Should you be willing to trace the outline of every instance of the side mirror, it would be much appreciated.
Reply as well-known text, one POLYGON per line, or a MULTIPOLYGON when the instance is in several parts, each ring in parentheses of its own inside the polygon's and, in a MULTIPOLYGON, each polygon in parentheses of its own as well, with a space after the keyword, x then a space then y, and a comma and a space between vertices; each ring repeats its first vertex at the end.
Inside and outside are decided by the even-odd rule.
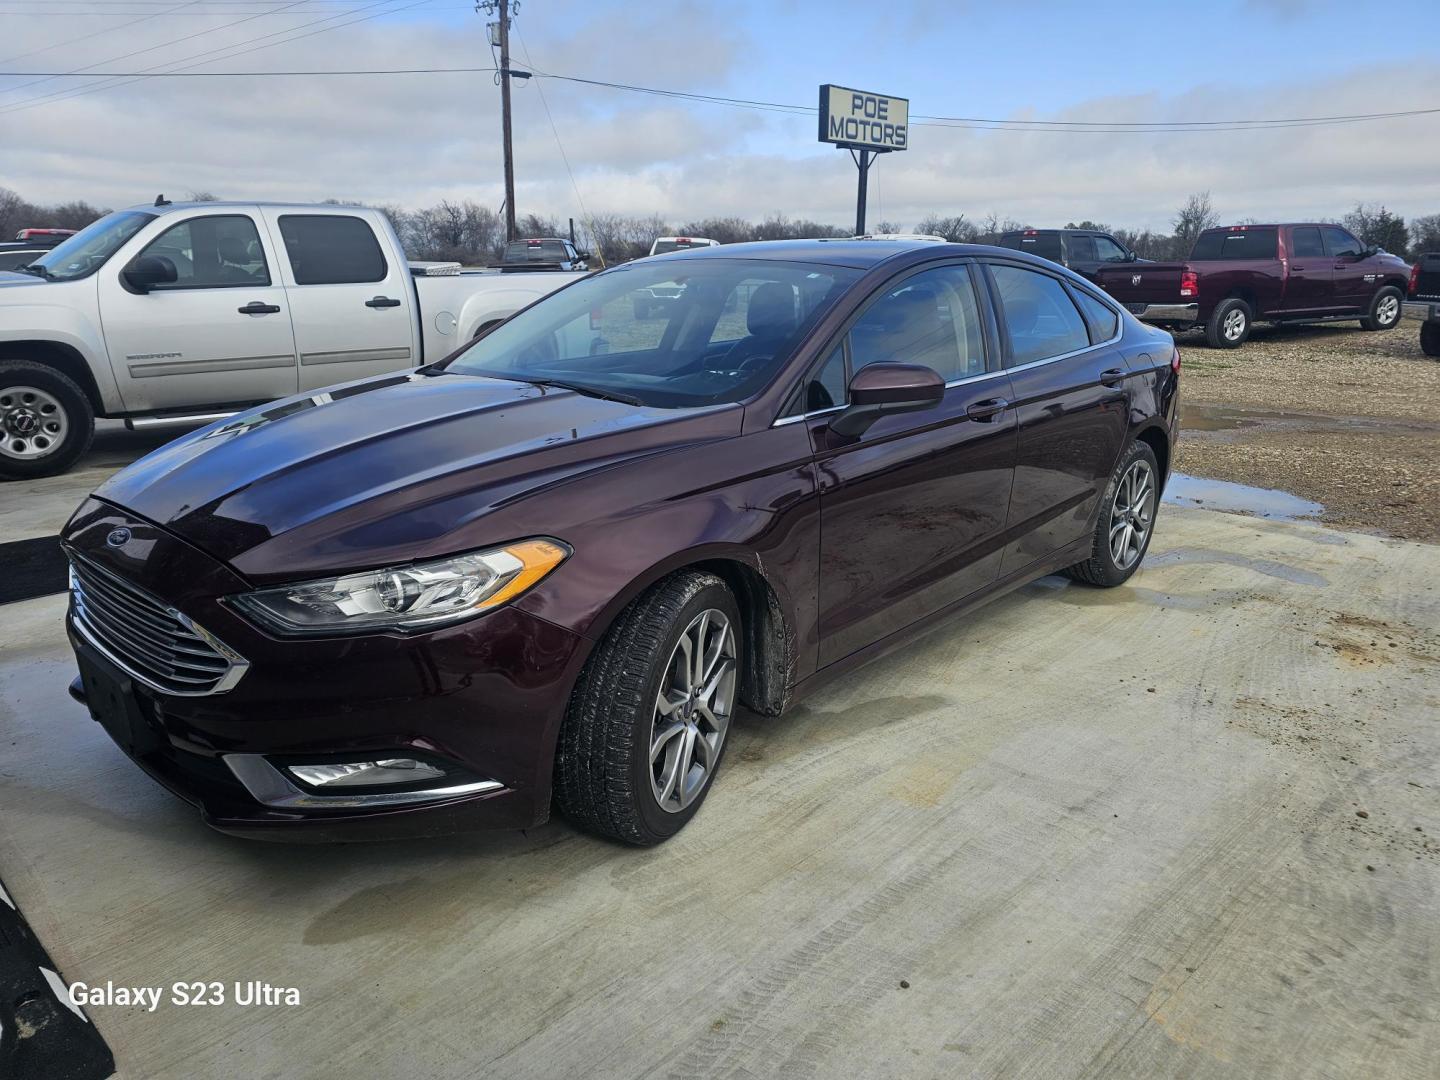
POLYGON ((132 261, 122 273, 123 282, 131 291, 143 294, 147 293, 157 286, 174 283, 177 279, 176 268, 170 260, 154 256, 142 256, 132 261))
POLYGON ((1127 251, 1126 256, 1124 261, 1129 262, 1134 262, 1138 261, 1138 255, 1133 251, 1127 251))
POLYGON ((1360 257, 1363 258, 1369 258, 1379 254, 1381 249, 1375 245, 1368 245, 1361 250, 1360 257))
POLYGON ((828 425, 838 435, 858 437, 882 416, 929 409, 938 406, 944 397, 945 385, 943 378, 933 369, 920 365, 880 363, 860 368, 849 384, 849 406, 828 425))

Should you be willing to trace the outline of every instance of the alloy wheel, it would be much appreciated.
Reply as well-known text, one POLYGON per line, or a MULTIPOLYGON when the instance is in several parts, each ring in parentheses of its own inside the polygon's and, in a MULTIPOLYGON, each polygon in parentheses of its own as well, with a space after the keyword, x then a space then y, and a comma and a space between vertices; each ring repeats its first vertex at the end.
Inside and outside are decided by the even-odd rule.
POLYGON ((1132 463, 1117 487, 1112 507, 1109 540, 1111 559, 1118 570, 1127 570, 1140 558, 1153 523, 1155 508, 1155 490, 1153 470, 1148 462, 1139 460, 1132 463))
POLYGON ((1246 316, 1242 310, 1237 308, 1227 313, 1223 322, 1223 332, 1226 339, 1230 341, 1238 341, 1244 333, 1246 322, 1246 316))
POLYGON ((0 389, 0 456, 24 460, 33 460, 52 452, 63 443, 69 430, 69 421, 62 403, 47 391, 31 386, 11 386, 0 389))
POLYGON ((1375 319, 1380 325, 1387 326, 1396 321, 1400 308, 1399 302, 1395 296, 1387 295, 1382 297, 1376 307, 1375 319))
POLYGON ((675 814, 689 807, 705 788, 717 765, 735 702, 737 684, 735 632, 728 616, 716 609, 708 609, 695 616, 680 637, 667 664, 655 705, 650 736, 649 760, 652 791, 661 809, 675 814))

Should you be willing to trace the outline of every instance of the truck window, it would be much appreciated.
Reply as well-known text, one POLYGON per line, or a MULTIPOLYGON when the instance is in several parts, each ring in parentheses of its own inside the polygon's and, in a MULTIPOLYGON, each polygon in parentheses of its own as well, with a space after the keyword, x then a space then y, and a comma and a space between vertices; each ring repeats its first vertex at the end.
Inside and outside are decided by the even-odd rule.
POLYGON ((1291 235, 1290 256, 1295 257, 1324 257, 1324 251, 1321 240, 1320 229, 1316 227, 1297 227, 1292 230, 1291 235))
POLYGON ((363 283, 382 281, 388 272, 386 260, 369 224, 360 218, 340 215, 281 215, 279 225, 294 278, 298 285, 363 283))
POLYGON ((1273 259, 1278 258, 1278 236, 1276 228, 1258 228, 1239 227, 1231 229, 1220 229, 1204 232, 1198 239, 1190 256, 1191 260, 1227 261, 1273 259))
POLYGON ((532 239, 512 241, 507 245, 502 262, 506 264, 524 264, 528 263, 552 265, 567 261, 566 244, 559 240, 538 240, 532 239))
POLYGON ((1325 246, 1329 255, 1333 257, 1348 255, 1359 255, 1361 251, 1361 244, 1355 238, 1344 229, 1336 227, 1326 227, 1322 230, 1325 246))
POLYGON ((167 261, 176 269, 176 281, 155 286, 155 291, 172 290, 268 286, 271 280, 256 226, 250 217, 242 214, 192 218, 168 229, 141 251, 141 257, 155 257, 167 261))
POLYGON ((1015 266, 993 265, 991 271, 999 293, 999 315, 1011 341, 1011 367, 1059 356, 1087 348, 1090 341, 1085 322, 1059 281, 1045 274, 1015 266))
POLYGON ((1096 257, 1099 261, 1108 262, 1124 262, 1129 261, 1127 252, 1117 243, 1109 237, 1097 235, 1093 238, 1096 248, 1096 257))
POLYGON ((1085 263, 1097 261, 1094 237, 1084 234, 1072 234, 1067 241, 1069 261, 1073 263, 1085 263))
POLYGON ((1053 232, 1049 233, 1027 232, 1023 233, 1008 234, 1002 237, 1000 242, 1001 246, 1030 253, 1059 263, 1062 259, 1060 234, 1053 232))

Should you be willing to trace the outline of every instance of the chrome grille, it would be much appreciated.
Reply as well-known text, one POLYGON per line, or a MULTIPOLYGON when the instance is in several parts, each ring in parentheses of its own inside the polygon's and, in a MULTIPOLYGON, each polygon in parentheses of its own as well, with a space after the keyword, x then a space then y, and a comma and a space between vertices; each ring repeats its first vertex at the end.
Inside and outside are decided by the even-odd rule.
POLYGON ((134 679, 169 695, 196 696, 220 693, 232 688, 248 668, 248 662, 176 610, 130 582, 73 552, 69 552, 74 625, 85 639, 134 679))

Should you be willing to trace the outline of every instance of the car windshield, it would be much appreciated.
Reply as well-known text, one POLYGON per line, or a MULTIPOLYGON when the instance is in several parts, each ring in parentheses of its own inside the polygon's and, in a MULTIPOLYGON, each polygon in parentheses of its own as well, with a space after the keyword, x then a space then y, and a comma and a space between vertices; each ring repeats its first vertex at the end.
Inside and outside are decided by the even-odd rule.
POLYGON ((554 294, 505 322, 445 365, 448 372, 569 386, 580 391, 656 407, 695 407, 742 400, 762 388, 831 303, 861 275, 848 268, 755 260, 719 258, 689 261, 635 262, 583 280, 554 294))
POLYGON ((31 269, 50 280, 72 280, 85 277, 95 272, 125 243, 150 221, 154 219, 155 215, 138 211, 122 211, 103 217, 28 264, 31 269))

